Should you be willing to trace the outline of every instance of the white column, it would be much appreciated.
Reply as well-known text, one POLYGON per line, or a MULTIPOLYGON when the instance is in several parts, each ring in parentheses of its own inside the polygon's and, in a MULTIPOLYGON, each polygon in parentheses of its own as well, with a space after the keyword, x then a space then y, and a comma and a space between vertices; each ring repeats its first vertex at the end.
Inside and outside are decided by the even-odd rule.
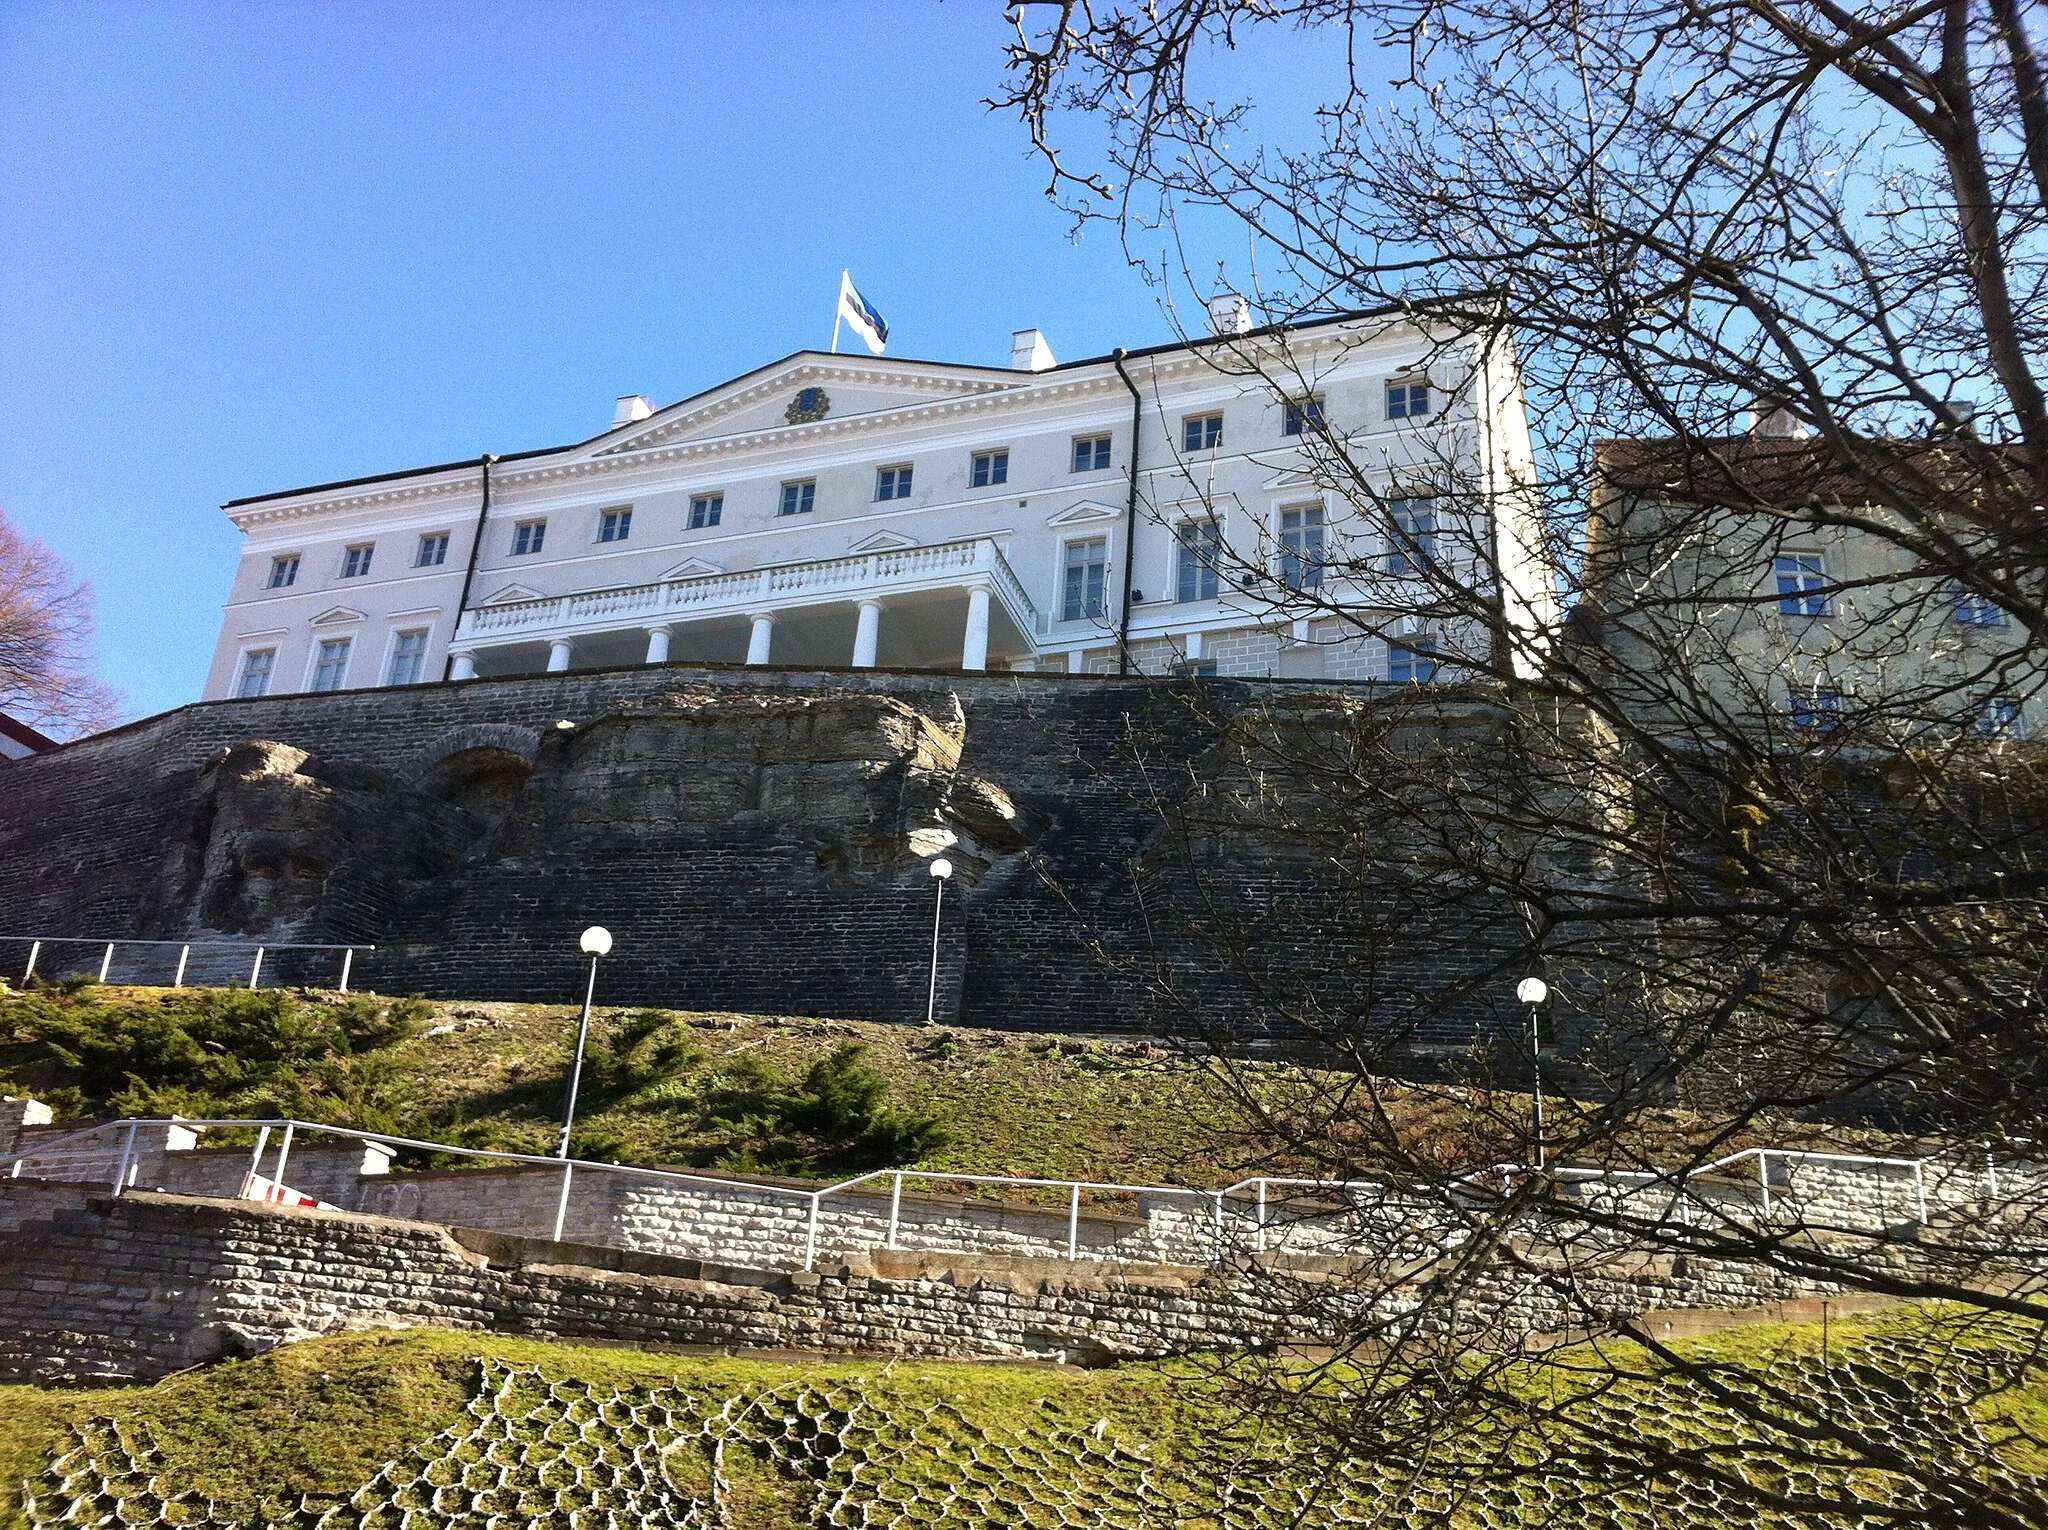
POLYGON ((969 590, 968 612, 963 643, 962 669, 969 671, 985 671, 987 664, 990 611, 990 591, 985 587, 975 587, 969 590))
POLYGON ((775 616, 771 613, 756 613, 750 617, 752 625, 746 662, 750 665, 764 665, 770 662, 775 616))
POLYGON ((573 641, 566 639, 556 639, 551 642, 549 656, 546 668, 549 673, 568 671, 574 648, 573 641))
POLYGON ((475 654, 470 650, 457 650, 452 653, 452 667, 450 671, 450 678, 457 681, 474 679, 476 675, 475 654))
POLYGON ((645 662, 650 665, 664 663, 668 660, 671 636, 671 629, 666 626, 654 626, 647 629, 647 646, 645 662))
POLYGON ((852 667, 875 667, 877 663, 879 636, 879 624, 882 608, 880 601, 866 600, 859 603, 856 633, 852 659, 852 667))

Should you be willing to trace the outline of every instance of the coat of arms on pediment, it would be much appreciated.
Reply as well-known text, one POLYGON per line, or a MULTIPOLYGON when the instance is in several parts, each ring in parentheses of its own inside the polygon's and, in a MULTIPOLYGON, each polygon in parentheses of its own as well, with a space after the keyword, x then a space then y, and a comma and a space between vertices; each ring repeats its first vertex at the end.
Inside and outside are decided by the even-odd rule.
POLYGON ((785 412, 785 419, 792 425, 813 422, 825 418, 830 412, 831 402, 825 390, 818 386, 811 386, 800 389, 785 412))

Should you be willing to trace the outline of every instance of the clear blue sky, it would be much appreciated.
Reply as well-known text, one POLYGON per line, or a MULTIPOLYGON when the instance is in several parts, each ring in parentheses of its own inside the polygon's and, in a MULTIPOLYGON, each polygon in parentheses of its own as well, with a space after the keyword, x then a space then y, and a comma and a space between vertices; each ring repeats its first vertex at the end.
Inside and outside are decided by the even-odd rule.
POLYGON ((1106 232, 1073 243, 1018 126, 978 104, 998 86, 1005 33, 997 0, 568 6, 513 4, 9 4, 0 7, 0 507, 66 556, 97 590, 102 671, 140 716, 196 697, 239 546, 221 501, 307 483, 580 440, 608 426, 615 395, 640 391, 664 404, 797 348, 826 345, 842 265, 892 323, 891 354, 1006 364, 1011 329, 1039 325, 1063 359, 1171 337, 1158 303, 1106 232))

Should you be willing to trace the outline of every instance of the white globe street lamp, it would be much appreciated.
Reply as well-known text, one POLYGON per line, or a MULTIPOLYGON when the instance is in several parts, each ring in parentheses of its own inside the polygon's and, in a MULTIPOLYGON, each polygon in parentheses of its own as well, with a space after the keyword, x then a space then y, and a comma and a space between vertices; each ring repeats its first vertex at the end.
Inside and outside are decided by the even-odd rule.
POLYGON ((954 868, 950 860, 940 856, 929 864, 928 870, 936 885, 936 892, 928 994, 927 1025, 935 1024, 936 987, 939 956, 940 924, 944 886, 953 874, 954 868))
POLYGON ((579 943, 581 951, 592 959, 580 1020, 557 1155, 565 1165, 553 1237, 559 1243, 563 1235, 573 1170, 567 1162, 580 1082, 580 1076, 591 1017, 598 963, 612 949, 612 936, 606 928, 594 925, 583 930, 579 943))
POLYGON ((1533 1122, 1536 1167, 1540 1170, 1547 1166, 1544 1120, 1544 1106, 1541 1059, 1540 1007, 1549 997, 1549 987, 1541 977, 1532 975, 1521 980, 1516 987, 1516 998, 1528 1008, 1533 1076, 1533 1122))

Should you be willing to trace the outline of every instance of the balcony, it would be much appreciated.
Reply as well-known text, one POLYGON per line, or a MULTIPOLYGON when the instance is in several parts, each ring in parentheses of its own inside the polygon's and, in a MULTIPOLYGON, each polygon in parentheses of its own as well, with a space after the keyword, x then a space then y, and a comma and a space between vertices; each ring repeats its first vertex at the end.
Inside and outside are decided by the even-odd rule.
POLYGON ((1046 623, 993 538, 973 538, 940 544, 784 564, 477 607, 465 613, 451 645, 456 678, 682 659, 727 662, 986 668, 991 655, 1003 659, 1032 656, 1046 623))

